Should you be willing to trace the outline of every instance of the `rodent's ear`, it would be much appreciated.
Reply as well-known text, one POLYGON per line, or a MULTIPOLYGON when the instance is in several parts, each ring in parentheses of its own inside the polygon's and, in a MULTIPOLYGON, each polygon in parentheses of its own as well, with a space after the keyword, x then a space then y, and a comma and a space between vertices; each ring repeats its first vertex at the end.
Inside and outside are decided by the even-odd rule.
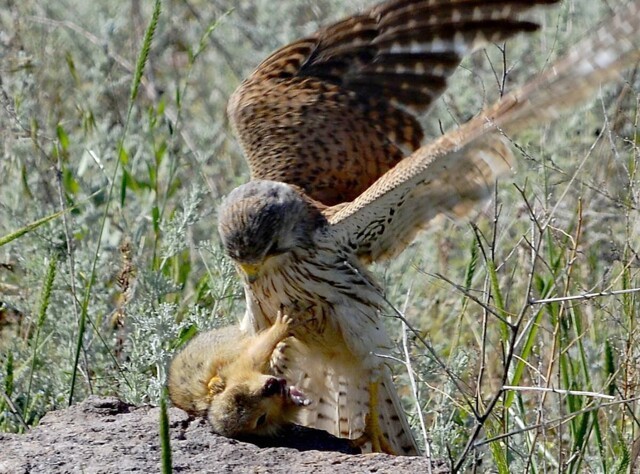
POLYGON ((225 383, 220 377, 216 375, 216 376, 212 377, 207 384, 207 387, 211 396, 217 395, 223 391, 225 387, 225 383))

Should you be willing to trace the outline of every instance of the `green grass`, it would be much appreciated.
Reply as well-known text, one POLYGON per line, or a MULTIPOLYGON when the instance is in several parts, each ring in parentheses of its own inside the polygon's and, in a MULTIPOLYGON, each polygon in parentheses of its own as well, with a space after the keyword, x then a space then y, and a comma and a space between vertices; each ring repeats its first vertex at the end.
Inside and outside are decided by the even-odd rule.
MULTIPOLYGON (((133 403, 162 403, 167 360, 196 331, 233 321, 243 314, 244 298, 232 266, 220 250, 216 228, 216 209, 221 197, 248 178, 248 171, 225 116, 226 100, 237 85, 271 50, 373 1, 156 2, 92 2, 27 0, 19 3, 0 0, 0 369, 0 430, 22 432, 50 411, 94 394, 113 394, 133 403)), ((447 222, 422 234, 397 260, 373 266, 391 302, 419 332, 407 338, 418 398, 433 454, 469 469, 509 472, 632 472, 637 466, 640 382, 638 308, 639 267, 640 221, 638 214, 639 79, 633 70, 568 117, 516 137, 517 172, 499 183, 496 201, 482 208, 471 224, 447 222)), ((568 1, 540 16, 543 32, 509 42, 505 54, 494 46, 465 61, 442 100, 424 121, 428 137, 472 117, 485 105, 548 65, 619 3, 568 1), (504 85, 503 63, 510 69, 504 85)), ((407 376, 397 369, 410 414, 415 414, 407 376)), ((401 344, 401 327, 390 307, 388 326, 401 344)), ((165 470, 170 471, 170 455, 165 449, 165 470)))

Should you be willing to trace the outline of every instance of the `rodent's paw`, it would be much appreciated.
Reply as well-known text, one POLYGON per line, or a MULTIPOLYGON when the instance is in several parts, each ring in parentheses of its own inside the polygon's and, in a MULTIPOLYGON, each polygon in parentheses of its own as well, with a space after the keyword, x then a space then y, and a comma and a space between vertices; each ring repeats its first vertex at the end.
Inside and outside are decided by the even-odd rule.
POLYGON ((288 327, 290 327, 293 323, 293 322, 292 318, 288 315, 283 314, 282 311, 279 310, 277 314, 276 319, 274 323, 274 325, 282 325, 288 327))
POLYGON ((287 327, 291 327, 293 324, 293 320, 289 315, 285 315, 283 316, 282 317, 282 323, 286 325, 287 327))

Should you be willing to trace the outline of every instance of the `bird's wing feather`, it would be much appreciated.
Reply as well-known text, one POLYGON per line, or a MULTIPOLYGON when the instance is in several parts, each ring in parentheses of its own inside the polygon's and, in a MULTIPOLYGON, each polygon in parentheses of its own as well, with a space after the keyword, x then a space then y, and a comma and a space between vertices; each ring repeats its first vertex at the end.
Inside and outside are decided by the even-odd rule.
POLYGON ((327 210, 332 231, 337 239, 346 242, 365 263, 391 257, 398 254, 411 242, 418 231, 432 225, 441 215, 459 219, 470 213, 482 199, 488 197, 498 177, 510 170, 512 154, 505 139, 499 135, 488 135, 477 139, 467 146, 461 146, 452 141, 442 139, 420 149, 383 176, 369 189, 349 205, 341 206, 334 214, 332 207, 327 210))
POLYGON ((492 0, 480 2, 473 0, 392 0, 318 31, 314 36, 297 41, 275 52, 235 91, 229 102, 228 112, 249 162, 252 178, 279 181, 299 186, 311 197, 327 205, 351 201, 403 158, 419 147, 424 134, 414 115, 426 110, 447 86, 447 80, 465 55, 489 42, 501 41, 519 32, 535 30, 538 25, 519 19, 519 14, 537 4, 553 3, 558 0, 492 0))
POLYGON ((509 94, 475 118, 432 143, 419 149, 388 172, 351 203, 324 210, 336 238, 346 242, 365 261, 371 261, 395 255, 404 249, 417 231, 432 224, 436 218, 444 215, 459 217, 467 215, 478 201, 489 195, 497 178, 508 171, 512 158, 507 137, 529 126, 555 119, 564 111, 590 96, 600 85, 617 77, 620 70, 640 61, 640 1, 636 0, 612 17, 580 42, 565 56, 540 75, 515 92, 509 94))

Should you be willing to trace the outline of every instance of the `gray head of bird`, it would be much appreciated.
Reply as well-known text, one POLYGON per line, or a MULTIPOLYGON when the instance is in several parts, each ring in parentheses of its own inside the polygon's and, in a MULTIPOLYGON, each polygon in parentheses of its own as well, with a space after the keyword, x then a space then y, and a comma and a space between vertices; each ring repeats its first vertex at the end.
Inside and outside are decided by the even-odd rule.
POLYGON ((259 277, 266 262, 273 257, 284 255, 296 249, 310 248, 314 231, 326 222, 319 209, 298 189, 284 183, 264 180, 255 180, 234 189, 223 201, 219 208, 218 217, 218 228, 225 251, 238 265, 251 284, 259 277))

